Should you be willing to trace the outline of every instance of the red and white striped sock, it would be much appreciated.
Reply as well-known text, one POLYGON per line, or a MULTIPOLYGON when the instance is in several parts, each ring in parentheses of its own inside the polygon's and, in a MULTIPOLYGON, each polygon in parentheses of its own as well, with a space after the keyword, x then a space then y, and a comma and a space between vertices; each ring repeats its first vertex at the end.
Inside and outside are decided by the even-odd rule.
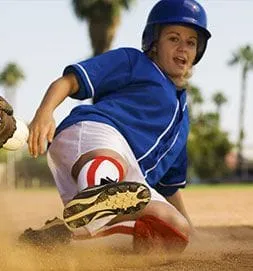
POLYGON ((81 170, 77 179, 78 189, 80 191, 88 187, 92 187, 101 184, 101 180, 104 179, 110 179, 111 181, 118 182, 122 181, 124 176, 124 172, 123 167, 120 162, 119 162, 115 159, 111 157, 105 156, 98 156, 86 163, 81 170))

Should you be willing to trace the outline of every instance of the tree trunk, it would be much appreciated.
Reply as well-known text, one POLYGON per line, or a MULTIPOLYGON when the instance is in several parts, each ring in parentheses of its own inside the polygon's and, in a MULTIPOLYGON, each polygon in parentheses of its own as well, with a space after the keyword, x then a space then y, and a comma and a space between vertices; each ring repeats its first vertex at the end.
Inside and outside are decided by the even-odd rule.
POLYGON ((239 126, 238 143, 237 145, 238 149, 237 155, 238 165, 238 172, 241 179, 242 179, 243 175, 243 165, 244 161, 243 152, 244 130, 244 116, 245 108, 246 88, 246 82, 247 74, 247 70, 244 66, 242 73, 241 93, 240 98, 240 102, 239 119, 239 123, 238 128, 239 126))
MULTIPOLYGON (((15 152, 9 151, 7 151, 6 166, 7 171, 6 172, 6 177, 7 187, 9 187, 13 189, 15 186, 16 181, 15 162, 15 152)), ((15 114, 16 102, 16 90, 13 88, 8 88, 5 92, 4 94, 6 99, 12 106, 14 110, 14 114, 15 114)))
POLYGON ((91 18, 89 22, 89 34, 91 38, 91 42, 93 50, 93 55, 95 56, 103 53, 109 50, 111 47, 112 42, 115 35, 115 33, 120 21, 120 16, 116 16, 118 17, 113 17, 111 22, 108 20, 98 20, 95 18, 91 18))

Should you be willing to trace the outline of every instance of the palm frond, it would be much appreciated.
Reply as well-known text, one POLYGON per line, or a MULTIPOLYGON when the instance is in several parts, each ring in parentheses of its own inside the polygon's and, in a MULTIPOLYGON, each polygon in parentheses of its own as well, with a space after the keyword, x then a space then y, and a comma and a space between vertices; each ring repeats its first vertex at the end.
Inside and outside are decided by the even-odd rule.
POLYGON ((7 87, 14 86, 20 81, 24 79, 25 78, 24 74, 22 70, 16 63, 10 62, 5 66, 3 70, 0 74, 0 84, 7 86, 7 87))
POLYGON ((231 66, 232 66, 238 63, 240 59, 240 57, 237 53, 233 53, 232 58, 228 61, 228 65, 231 66))
POLYGON ((253 64, 253 50, 251 46, 249 45, 245 45, 247 46, 240 47, 237 51, 232 54, 232 58, 228 61, 228 65, 232 66, 233 65, 240 63, 247 66, 252 66, 253 64))

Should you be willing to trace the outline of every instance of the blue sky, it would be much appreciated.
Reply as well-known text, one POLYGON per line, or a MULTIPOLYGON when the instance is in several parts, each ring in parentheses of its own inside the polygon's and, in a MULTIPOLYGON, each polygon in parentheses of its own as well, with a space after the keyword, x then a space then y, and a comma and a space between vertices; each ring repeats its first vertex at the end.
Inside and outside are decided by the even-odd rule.
MULTIPOLYGON (((63 69, 67 65, 89 57, 91 53, 90 41, 87 32, 87 25, 76 18, 71 6, 71 0, 0 0, 0 33, 1 37, 0 48, 0 70, 9 62, 13 61, 20 65, 24 71, 26 78, 19 86, 17 90, 17 100, 15 106, 16 115, 30 122, 47 88, 51 82, 61 75, 63 69)), ((241 73, 240 66, 229 67, 227 63, 233 52, 241 46, 248 44, 253 45, 252 18, 253 0, 199 0, 208 13, 208 27, 213 35, 208 45, 206 55, 196 67, 191 81, 202 90, 205 101, 203 110, 214 110, 211 97, 217 90, 223 91, 229 102, 223 107, 221 125, 229 134, 233 142, 237 138, 239 106, 240 77, 241 73)), ((128 46, 140 49, 142 31, 149 11, 157 0, 137 0, 129 11, 124 11, 120 25, 113 44, 113 48, 128 46)), ((247 150, 251 145, 253 153, 253 127, 251 118, 253 114, 253 108, 250 103, 253 99, 253 71, 248 75, 247 101, 245 112, 245 125, 247 150)), ((69 98, 54 113, 58 124, 76 103, 69 98)), ((0 86, 0 94, 4 95, 4 91, 0 86)))

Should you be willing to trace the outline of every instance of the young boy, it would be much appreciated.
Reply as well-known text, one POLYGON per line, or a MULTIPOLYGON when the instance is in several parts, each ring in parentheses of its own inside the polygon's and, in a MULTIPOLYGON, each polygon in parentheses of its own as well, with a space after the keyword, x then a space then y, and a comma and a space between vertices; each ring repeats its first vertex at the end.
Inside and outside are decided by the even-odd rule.
MULTIPOLYGON (((43 153, 46 139, 51 143, 48 149, 48 161, 65 208, 63 215, 65 224, 61 221, 57 220, 64 230, 69 229, 77 236, 80 230, 83 237, 88 238, 122 232, 133 235, 135 249, 142 247, 153 248, 157 245, 173 251, 181 251, 186 247, 192 230, 192 226, 184 206, 179 189, 186 186, 187 157, 186 150, 188 131, 188 118, 185 85, 191 74, 192 66, 198 63, 205 51, 207 42, 211 35, 206 27, 206 14, 202 6, 194 0, 161 0, 151 9, 142 38, 142 52, 132 48, 121 48, 66 67, 62 77, 51 84, 30 125, 29 146, 30 153, 35 157, 43 153), (81 100, 93 97, 94 104, 76 106, 55 131, 54 110, 67 96, 81 100), (130 221, 132 226, 123 226, 130 221)), ((38 234, 40 242, 46 232, 42 230, 36 231, 30 230, 30 235, 38 234)), ((55 225, 49 223, 46 227, 48 236, 55 225)), ((29 239, 29 232, 26 232, 25 238, 29 239)))

